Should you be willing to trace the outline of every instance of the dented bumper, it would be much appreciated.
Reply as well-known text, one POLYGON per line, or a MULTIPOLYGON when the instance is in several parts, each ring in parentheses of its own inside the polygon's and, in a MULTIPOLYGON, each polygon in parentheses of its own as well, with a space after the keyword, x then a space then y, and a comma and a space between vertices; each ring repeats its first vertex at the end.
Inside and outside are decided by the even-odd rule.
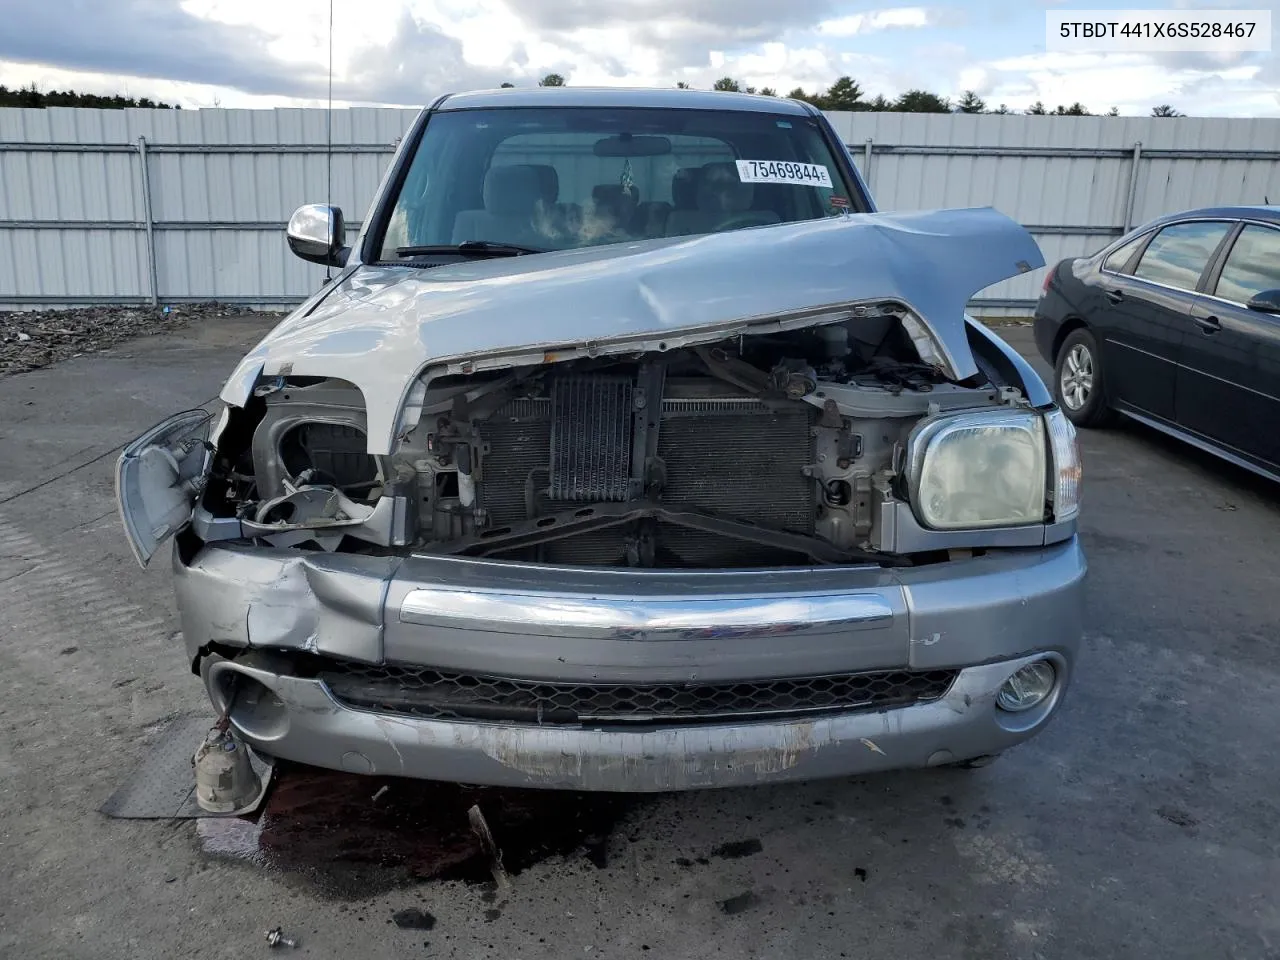
POLYGON ((376 558, 211 544, 185 562, 175 551, 175 573, 186 644, 219 707, 235 687, 231 721, 253 747, 278 757, 335 769, 485 784, 626 791, 658 791, 747 784, 935 765, 997 752, 1037 733, 1054 714, 1069 682, 1079 640, 1084 559, 1075 538, 1053 547, 993 552, 982 557, 919 568, 669 572, 561 568, 422 557, 376 558), (411 664, 444 671, 551 684, 730 684, 875 671, 956 671, 940 698, 889 708, 826 709, 818 715, 726 721, 562 724, 411 715, 339 698, 324 678, 324 663, 411 664), (1013 671, 1033 657, 1052 658, 1061 680, 1050 698, 1026 714, 1006 714, 995 706, 996 692, 1013 671))

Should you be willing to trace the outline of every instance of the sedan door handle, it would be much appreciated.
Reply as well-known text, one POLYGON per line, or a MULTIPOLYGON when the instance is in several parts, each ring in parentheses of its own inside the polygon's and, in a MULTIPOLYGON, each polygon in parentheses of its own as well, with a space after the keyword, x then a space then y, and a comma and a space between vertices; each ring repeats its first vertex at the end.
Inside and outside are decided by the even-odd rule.
POLYGON ((1220 320, 1215 316, 1211 316, 1199 317, 1193 316, 1193 320, 1202 330, 1205 334, 1211 334, 1219 331, 1223 328, 1220 320))
POLYGON ((1108 290, 1105 294, 1108 300, 1114 304, 1118 304, 1124 300, 1124 295, 1122 291, 1118 290, 1108 290))

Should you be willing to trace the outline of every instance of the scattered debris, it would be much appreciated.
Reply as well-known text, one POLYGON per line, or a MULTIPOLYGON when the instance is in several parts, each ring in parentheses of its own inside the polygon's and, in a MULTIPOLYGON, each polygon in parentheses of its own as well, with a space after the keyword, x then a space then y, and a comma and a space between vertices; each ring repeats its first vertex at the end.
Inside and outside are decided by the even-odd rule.
POLYGON ((281 927, 278 926, 266 932, 266 939, 269 946, 274 949, 279 948, 292 948, 297 946, 297 941, 284 935, 281 927))
POLYGON ((744 840, 734 841, 723 844, 712 851, 712 855, 724 859, 736 859, 754 855, 763 851, 763 846, 760 840, 756 838, 751 838, 744 840))
POLYGON ((468 816, 472 829, 480 839, 482 847, 486 854, 490 857, 492 874, 495 882, 500 889, 510 887, 510 880, 503 865, 501 852, 493 838, 492 834, 477 803, 468 810, 468 816))
POLYGON ((1171 806, 1162 806, 1156 811, 1160 817, 1173 824, 1181 827, 1190 828, 1199 824, 1198 819, 1183 809, 1171 806))
POLYGON ((391 921, 400 929, 425 930, 432 930, 436 924, 436 918, 428 912, 419 908, 408 908, 394 912, 391 921))
POLYGON ((753 891, 749 890, 743 893, 718 902, 722 912, 728 915, 735 915, 743 912, 758 902, 758 898, 753 891))
POLYGON ((246 308, 210 302, 185 304, 171 308, 102 306, 57 310, 0 313, 0 376, 32 370, 85 353, 97 351, 136 337, 177 329, 194 321, 253 313, 246 308))
MULTIPOLYGON (((435 880, 458 881, 476 886, 495 906, 505 894, 494 882, 491 856, 470 822, 468 810, 479 803, 492 836, 501 844, 503 870, 512 879, 531 866, 559 857, 590 859, 592 849, 614 837, 620 820, 649 798, 608 793, 491 788, 340 773, 279 763, 259 815, 249 820, 230 816, 197 820, 197 838, 206 856, 237 862, 287 876, 321 898, 343 902, 435 880), (369 798, 384 785, 391 787, 374 805, 369 798)), ((190 752, 183 759, 189 770, 190 752)))

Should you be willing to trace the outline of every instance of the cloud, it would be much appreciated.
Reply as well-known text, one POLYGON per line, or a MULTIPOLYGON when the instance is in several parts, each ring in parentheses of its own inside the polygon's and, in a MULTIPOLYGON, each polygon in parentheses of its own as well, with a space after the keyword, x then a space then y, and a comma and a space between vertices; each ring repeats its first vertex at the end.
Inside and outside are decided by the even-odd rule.
POLYGON ((232 27, 196 17, 174 4, 157 0, 118 0, 114 5, 90 0, 62 0, 58 2, 30 2, 7 7, 0 36, 0 59, 83 71, 228 86, 251 93, 309 96, 319 91, 325 82, 322 64, 299 66, 285 64, 268 52, 271 36, 252 27, 232 27))
POLYGON ((891 28, 922 28, 930 25, 934 19, 928 9, 917 7, 890 9, 854 14, 818 23, 818 33, 838 37, 847 37, 879 31, 891 28))
MULTIPOLYGON (((993 104, 1022 108, 1039 98, 1051 107, 1079 100, 1099 112, 1117 103, 1125 113, 1145 114, 1153 103, 1168 103, 1192 115, 1270 116, 1280 113, 1280 59, 1272 55, 1185 53, 1099 55, 1043 52, 1044 7, 1015 0, 984 0, 963 6, 934 0, 335 0, 334 102, 420 105, 445 92, 510 82, 529 86, 547 72, 560 72, 573 84, 671 86, 679 80, 704 89, 726 74, 755 87, 825 89, 840 75, 854 76, 869 96, 923 88, 954 97, 971 88, 993 104)), ((0 0, 6 6, 0 34, 0 81, 149 96, 188 105, 271 106, 323 102, 327 91, 328 18, 324 0, 0 0)))
POLYGON ((813 26, 834 11, 835 0, 656 0, 507 0, 507 6, 530 26, 551 31, 610 26, 617 24, 650 24, 661 22, 692 28, 727 30, 742 33, 777 32, 785 28, 813 26))
POLYGON ((385 45, 364 47, 349 58, 342 81, 335 83, 335 94, 349 100, 415 105, 423 104, 444 90, 495 87, 524 73, 527 65, 527 56, 516 55, 525 60, 526 66, 517 66, 518 73, 500 67, 478 66, 465 60, 461 40, 447 34, 436 25, 418 19, 404 9, 385 45))
POLYGON ((975 78, 977 69, 984 72, 986 83, 982 95, 1021 108, 1038 99, 1050 108, 1079 101, 1097 113, 1116 105, 1125 115, 1146 115, 1154 104, 1171 104, 1187 115, 1275 116, 1280 110, 1280 85, 1266 73, 1275 60, 1215 67, 1200 54, 1085 53, 1048 52, 997 59, 969 66, 960 76, 966 79, 975 78))

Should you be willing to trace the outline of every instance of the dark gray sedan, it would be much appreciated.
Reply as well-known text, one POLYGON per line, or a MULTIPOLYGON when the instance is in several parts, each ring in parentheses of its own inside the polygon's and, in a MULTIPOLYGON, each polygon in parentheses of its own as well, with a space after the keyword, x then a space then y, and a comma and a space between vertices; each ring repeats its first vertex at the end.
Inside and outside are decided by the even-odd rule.
POLYGON ((1076 425, 1097 427, 1120 412, 1263 475, 1280 478, 1280 206, 1205 208, 1171 215, 1143 225, 1090 257, 1063 260, 1049 271, 1035 317, 1035 336, 1040 352, 1055 368, 1054 389, 1060 406, 1076 425))

